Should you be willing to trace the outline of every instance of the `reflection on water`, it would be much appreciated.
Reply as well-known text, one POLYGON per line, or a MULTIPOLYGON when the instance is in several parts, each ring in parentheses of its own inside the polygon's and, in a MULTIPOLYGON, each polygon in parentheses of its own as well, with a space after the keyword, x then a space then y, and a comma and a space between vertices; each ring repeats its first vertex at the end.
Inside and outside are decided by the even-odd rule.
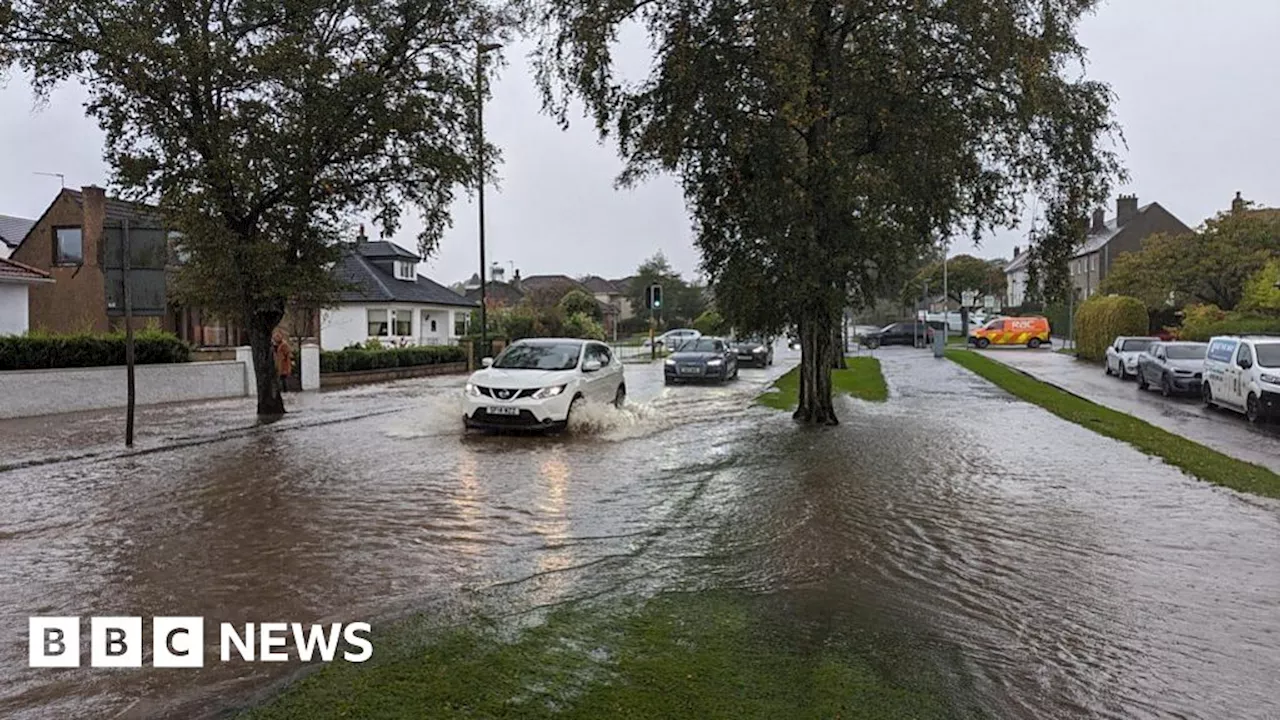
MULTIPOLYGON (((659 367, 626 370, 632 399, 624 409, 600 408, 561 438, 462 435, 453 390, 433 394, 411 384, 385 390, 414 404, 401 412, 288 432, 250 434, 184 451, 0 473, 8 493, 0 511, 0 645, 0 717, 204 717, 292 669, 286 665, 212 664, 199 672, 26 669, 26 615, 195 614, 226 621, 371 620, 414 607, 437 617, 476 602, 497 616, 581 598, 642 596, 665 590, 732 588, 756 590, 815 637, 847 635, 947 677, 958 703, 998 718, 1280 718, 1280 571, 1280 505, 1209 487, 1121 445, 1011 400, 962 370, 921 353, 880 351, 894 399, 882 405, 843 402, 840 427, 808 430, 748 402, 778 371, 743 371, 742 380, 724 386, 664 388, 659 367)), ((384 403, 386 396, 370 391, 362 401, 384 403)))

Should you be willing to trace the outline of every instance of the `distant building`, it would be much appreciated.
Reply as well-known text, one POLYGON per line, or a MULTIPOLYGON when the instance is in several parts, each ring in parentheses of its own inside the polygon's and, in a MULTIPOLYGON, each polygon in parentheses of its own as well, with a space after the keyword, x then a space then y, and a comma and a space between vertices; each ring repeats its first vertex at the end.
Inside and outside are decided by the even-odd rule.
POLYGON ((1006 279, 1006 305, 1012 307, 1020 307, 1026 302, 1029 279, 1029 252, 1021 252, 1019 247, 1014 246, 1013 251, 1013 258, 1004 268, 1006 279))
POLYGON ((470 332, 470 314, 479 305, 448 288, 417 273, 417 265, 421 260, 420 255, 389 242, 367 242, 362 240, 343 248, 342 258, 334 270, 345 287, 335 304, 322 310, 320 316, 320 343, 323 350, 339 350, 354 344, 362 345, 372 339, 386 345, 451 345, 470 332))
POLYGON ((1193 232, 1190 228, 1158 203, 1154 202, 1139 207, 1137 195, 1122 195, 1116 200, 1116 215, 1108 220, 1104 209, 1099 208, 1094 211, 1085 241, 1070 260, 1069 271, 1073 288, 1078 298, 1086 299, 1096 294, 1102 282, 1107 276, 1115 260, 1124 253, 1141 251, 1143 240, 1157 233, 1182 234, 1193 232))
POLYGON ((630 282, 632 278, 623 278, 615 280, 610 280, 597 276, 592 275, 584 278, 581 282, 592 295, 600 302, 618 308, 618 320, 627 320, 635 315, 630 298, 630 282))

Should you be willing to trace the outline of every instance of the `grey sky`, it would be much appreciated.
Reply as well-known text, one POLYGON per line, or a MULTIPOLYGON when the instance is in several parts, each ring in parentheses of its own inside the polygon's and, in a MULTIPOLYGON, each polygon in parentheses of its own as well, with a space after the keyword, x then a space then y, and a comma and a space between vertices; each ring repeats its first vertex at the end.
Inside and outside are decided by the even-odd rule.
MULTIPOLYGON (((1132 180, 1119 191, 1138 194, 1140 203, 1156 200, 1192 227, 1228 205, 1236 190, 1263 204, 1280 206, 1280 93, 1280 67, 1271 48, 1275 28, 1280 27, 1280 4, 1271 0, 1111 0, 1082 26, 1082 40, 1090 50, 1090 75, 1110 83, 1120 98, 1116 107, 1128 147, 1122 152, 1132 180)), ((505 264, 512 262, 525 275, 545 273, 627 275, 643 260, 661 249, 677 270, 692 277, 698 260, 679 189, 671 178, 658 179, 632 191, 614 191, 612 181, 621 166, 612 147, 598 145, 588 121, 577 119, 566 133, 541 113, 522 47, 513 47, 486 111, 486 134, 504 150, 500 190, 490 189, 487 199, 488 258, 505 264)), ((33 175, 37 172, 64 172, 69 187, 107 182, 101 155, 102 134, 82 110, 83 91, 72 86, 59 89, 46 108, 33 112, 30 90, 21 76, 14 76, 0 94, 0 214, 38 217, 58 189, 58 179, 33 175)), ((420 269, 445 284, 466 277, 478 269, 475 206, 463 199, 454 208, 454 224, 436 255, 420 269)), ((964 239, 952 251, 1008 257, 1014 244, 1024 245, 1025 227, 987 239, 977 251, 964 239)), ((417 225, 410 216, 395 240, 412 247, 417 225)))

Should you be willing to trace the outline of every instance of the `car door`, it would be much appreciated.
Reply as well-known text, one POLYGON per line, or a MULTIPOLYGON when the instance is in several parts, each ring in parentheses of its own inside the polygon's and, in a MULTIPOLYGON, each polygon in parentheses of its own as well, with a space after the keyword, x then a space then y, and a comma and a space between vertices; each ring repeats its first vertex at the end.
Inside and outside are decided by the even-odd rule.
POLYGON ((1253 355, 1250 345, 1245 342, 1241 342, 1238 348, 1235 360, 1230 367, 1230 392, 1231 402, 1240 408, 1245 406, 1248 390, 1248 369, 1252 367, 1253 361, 1253 355))
POLYGON ((1112 345, 1107 348, 1105 359, 1106 364, 1108 369, 1117 374, 1118 374, 1122 365, 1120 361, 1119 348, 1122 343, 1122 339, 1118 338, 1113 341, 1112 345))
POLYGON ((597 343, 588 343, 584 352, 583 364, 594 361, 600 364, 600 368, 592 372, 584 372, 584 383, 586 387, 585 394, 589 400, 596 402, 605 402, 612 399, 612 391, 605 389, 610 377, 607 355, 601 352, 607 348, 597 343), (604 397, 608 391, 608 398, 604 397))
POLYGON ((617 387, 623 383, 623 367, 621 362, 612 352, 611 348, 605 345, 600 345, 600 351, 603 358, 601 371, 606 380, 603 384, 604 392, 606 393, 605 400, 610 402, 615 399, 617 387))
POLYGON ((1140 354, 1138 362, 1139 375, 1149 383, 1159 383, 1164 370, 1164 355, 1163 346, 1159 343, 1154 343, 1146 350, 1140 354))

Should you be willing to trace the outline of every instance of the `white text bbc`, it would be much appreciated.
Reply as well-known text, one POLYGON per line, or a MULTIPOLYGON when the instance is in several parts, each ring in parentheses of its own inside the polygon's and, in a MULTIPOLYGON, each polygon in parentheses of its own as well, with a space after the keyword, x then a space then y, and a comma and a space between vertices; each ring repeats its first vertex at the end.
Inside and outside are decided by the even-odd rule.
MULTIPOLYGON (((298 659, 309 662, 316 658, 325 662, 332 662, 342 644, 346 646, 340 656, 347 662, 364 662, 371 657, 373 649, 369 638, 370 624, 361 622, 330 625, 270 622, 261 624, 247 623, 241 628, 229 623, 220 623, 220 662, 231 662, 233 654, 248 662, 283 662, 290 659, 288 648, 292 645, 298 659)), ((153 617, 151 621, 152 666, 166 668, 199 668, 204 666, 204 621, 202 617, 153 617)), ((141 667, 143 663, 143 617, 91 617, 90 622, 90 666, 95 667, 141 667)), ((29 667, 79 667, 81 663, 80 641, 81 621, 79 617, 29 617, 29 667)))

